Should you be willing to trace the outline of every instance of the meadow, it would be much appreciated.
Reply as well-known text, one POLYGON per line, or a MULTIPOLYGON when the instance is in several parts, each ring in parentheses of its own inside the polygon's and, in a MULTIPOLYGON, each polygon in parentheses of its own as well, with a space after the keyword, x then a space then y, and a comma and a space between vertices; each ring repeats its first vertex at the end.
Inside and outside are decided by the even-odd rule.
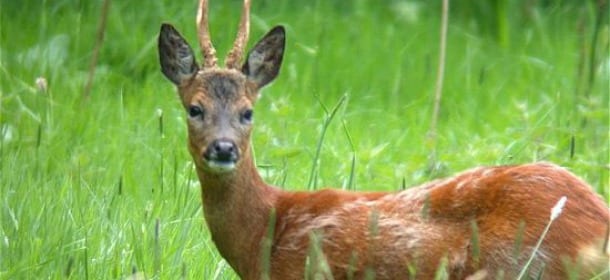
MULTIPOLYGON (((259 169, 266 181, 291 191, 327 187, 361 190, 398 190, 481 165, 493 165, 548 161, 564 166, 585 179, 607 202, 609 195, 610 152, 609 103, 610 64, 607 9, 599 24, 596 1, 560 1, 530 6, 517 1, 497 11, 498 18, 488 16, 484 6, 455 5, 450 13, 444 86, 436 137, 430 136, 439 45, 440 3, 429 1, 372 0, 252 1, 251 45, 276 23, 287 28, 287 46, 280 77, 265 90, 255 109, 253 145, 259 169)), ((112 1, 90 93, 84 97, 103 1, 22 1, 0 0, 0 279, 118 279, 137 273, 138 277, 160 279, 237 279, 212 244, 202 216, 200 188, 186 146, 185 115, 172 84, 163 77, 158 66, 157 37, 161 22, 172 22, 197 50, 195 24, 196 1, 112 1)), ((211 35, 221 59, 234 39, 241 2, 237 1, 211 1, 211 35)))

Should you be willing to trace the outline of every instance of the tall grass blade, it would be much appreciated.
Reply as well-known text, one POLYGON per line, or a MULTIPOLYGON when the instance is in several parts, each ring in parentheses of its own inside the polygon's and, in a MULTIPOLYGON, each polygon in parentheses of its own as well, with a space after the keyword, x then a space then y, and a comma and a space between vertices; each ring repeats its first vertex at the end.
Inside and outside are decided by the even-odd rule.
POLYGON ((327 130, 339 109, 345 101, 347 97, 346 95, 342 95, 342 96, 330 112, 319 98, 318 99, 319 103, 325 112, 325 117, 323 122, 322 129, 316 148, 316 151, 313 159, 312 164, 308 185, 308 189, 312 190, 316 189, 316 180, 319 168, 320 162, 320 156, 323 144, 327 130))
POLYGON ((262 274, 261 279, 266 280, 271 279, 271 254, 276 223, 276 212, 275 208, 272 208, 269 214, 269 220, 266 235, 262 245, 261 259, 262 267, 262 274))
POLYGON ((356 152, 353 141, 346 124, 344 120, 342 123, 343 125, 344 131, 349 142, 352 154, 349 178, 347 185, 347 189, 350 190, 354 190, 355 164, 356 166, 356 152))
POLYGON ((477 270, 479 269, 480 261, 480 255, 481 253, 480 248, 480 244, 479 231, 477 223, 475 220, 471 220, 471 237, 470 244, 472 245, 471 249, 471 253, 473 257, 473 261, 474 269, 477 270))

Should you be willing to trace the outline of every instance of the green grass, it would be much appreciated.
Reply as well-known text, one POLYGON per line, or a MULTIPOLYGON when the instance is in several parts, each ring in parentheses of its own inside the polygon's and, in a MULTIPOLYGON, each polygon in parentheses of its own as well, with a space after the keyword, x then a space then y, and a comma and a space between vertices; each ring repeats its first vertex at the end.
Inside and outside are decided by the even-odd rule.
MULTIPOLYGON (((589 182, 607 201, 609 194, 609 70, 607 18, 603 24, 594 71, 595 83, 585 95, 586 73, 578 75, 581 53, 589 51, 595 12, 591 4, 534 7, 535 16, 527 19, 514 6, 509 14, 522 15, 502 24, 501 42, 480 28, 482 23, 459 6, 450 17, 446 77, 436 144, 425 137, 430 125, 438 48, 440 5, 421 1, 417 7, 398 1, 254 1, 251 43, 276 23, 287 26, 287 51, 280 77, 265 91, 257 106, 253 144, 260 171, 268 182, 290 189, 306 189, 310 186, 352 187, 359 190, 393 190, 480 165, 510 164, 544 160, 564 165, 589 182), (436 148, 438 170, 431 172, 429 156, 436 148), (344 100, 327 126, 324 120, 345 95, 344 100)), ((81 100, 102 1, 0 1, 0 231, 0 279, 63 278, 117 279, 137 271, 148 278, 227 279, 236 278, 215 250, 204 223, 200 205, 200 192, 186 148, 184 114, 171 84, 160 73, 156 51, 156 38, 161 21, 172 22, 197 47, 194 23, 196 1, 113 1, 90 100, 81 100), (49 81, 46 93, 35 87, 37 76, 49 81)), ((240 2, 212 1, 211 30, 217 50, 224 55, 232 42, 239 15, 240 2)))

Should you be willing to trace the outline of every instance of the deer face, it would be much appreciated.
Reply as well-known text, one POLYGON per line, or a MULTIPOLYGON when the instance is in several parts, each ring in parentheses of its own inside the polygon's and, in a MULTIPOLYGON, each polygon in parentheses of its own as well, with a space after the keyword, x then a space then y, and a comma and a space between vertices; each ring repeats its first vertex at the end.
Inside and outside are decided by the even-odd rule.
POLYGON ((246 61, 240 69, 211 67, 198 67, 191 48, 181 35, 170 24, 163 24, 159 36, 159 56, 163 74, 177 86, 178 93, 187 115, 189 150, 198 168, 214 173, 233 172, 240 164, 244 154, 248 153, 253 115, 253 107, 259 94, 259 90, 274 79, 278 74, 282 59, 285 41, 284 29, 280 26, 274 28, 258 42, 248 55, 246 61))

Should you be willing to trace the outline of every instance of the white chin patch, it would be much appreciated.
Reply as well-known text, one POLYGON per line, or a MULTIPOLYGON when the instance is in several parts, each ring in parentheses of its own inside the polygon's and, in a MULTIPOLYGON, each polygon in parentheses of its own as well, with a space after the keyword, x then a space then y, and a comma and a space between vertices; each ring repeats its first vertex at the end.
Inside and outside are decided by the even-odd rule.
POLYGON ((227 172, 232 171, 235 169, 236 165, 234 162, 224 162, 208 161, 207 164, 208 167, 211 171, 219 173, 223 173, 227 172))

